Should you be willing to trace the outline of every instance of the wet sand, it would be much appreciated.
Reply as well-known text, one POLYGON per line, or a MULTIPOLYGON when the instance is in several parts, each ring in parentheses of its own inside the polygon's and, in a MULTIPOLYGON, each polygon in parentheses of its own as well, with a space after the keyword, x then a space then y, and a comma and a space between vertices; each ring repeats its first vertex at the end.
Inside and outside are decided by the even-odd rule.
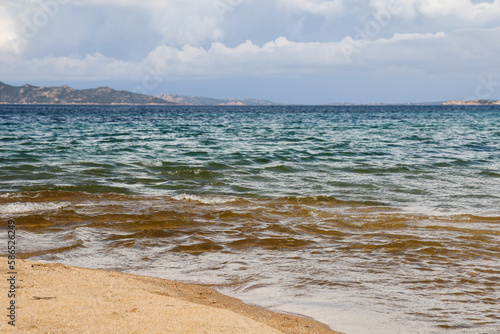
MULTIPOLYGON (((60 264, 42 263, 25 260, 16 260, 16 322, 15 331, 25 333, 261 333, 338 333, 331 330, 325 325, 310 319, 290 315, 275 313, 259 307, 248 305, 236 299, 223 295, 212 289, 202 286, 105 270, 98 270, 65 266, 60 264)), ((0 304, 3 311, 0 332, 14 332, 14 328, 8 324, 7 309, 11 300, 8 296, 9 284, 8 280, 7 259, 0 257, 2 271, 2 293, 0 293, 0 304)))

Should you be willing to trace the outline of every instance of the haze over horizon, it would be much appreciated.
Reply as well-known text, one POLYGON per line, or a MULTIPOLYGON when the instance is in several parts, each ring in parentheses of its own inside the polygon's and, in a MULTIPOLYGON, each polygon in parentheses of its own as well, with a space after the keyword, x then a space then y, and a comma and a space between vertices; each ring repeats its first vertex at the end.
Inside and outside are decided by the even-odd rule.
POLYGON ((376 102, 385 103, 428 102, 461 99, 500 99, 500 70, 498 37, 500 33, 500 1, 454 0, 439 1, 425 0, 331 0, 140 0, 4 0, 0 5, 0 81, 13 85, 70 86, 77 89, 104 86, 154 95, 161 93, 204 96, 219 98, 250 98, 265 99, 281 103, 316 104, 342 102, 363 103, 376 102))

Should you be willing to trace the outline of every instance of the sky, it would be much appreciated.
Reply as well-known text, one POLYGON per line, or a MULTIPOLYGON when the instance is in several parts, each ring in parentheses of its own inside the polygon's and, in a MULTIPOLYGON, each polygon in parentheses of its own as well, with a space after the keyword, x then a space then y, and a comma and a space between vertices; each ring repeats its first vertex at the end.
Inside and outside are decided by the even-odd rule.
POLYGON ((282 103, 315 104, 348 102, 355 103, 395 103, 474 99, 500 99, 500 0, 481 1, 475 0, 152 0, 0 0, 0 81, 14 85, 32 84, 41 86, 66 85, 79 89, 103 86, 153 95, 162 93, 205 96, 219 98, 258 98, 282 103))

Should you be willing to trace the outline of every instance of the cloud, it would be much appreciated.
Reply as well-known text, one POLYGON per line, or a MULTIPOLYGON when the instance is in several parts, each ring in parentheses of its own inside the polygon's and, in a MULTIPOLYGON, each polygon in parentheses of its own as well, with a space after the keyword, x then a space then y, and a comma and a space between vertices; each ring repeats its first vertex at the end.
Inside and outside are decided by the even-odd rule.
POLYGON ((220 26, 226 12, 232 12, 237 7, 244 3, 247 0, 75 0, 75 5, 86 8, 105 8, 109 10, 123 9, 134 12, 147 13, 149 20, 145 23, 154 31, 160 34, 162 38, 160 42, 175 46, 181 46, 186 44, 197 45, 204 43, 222 39, 224 34, 220 26))
POLYGON ((381 38, 369 41, 355 53, 346 54, 344 46, 348 43, 356 42, 349 37, 337 42, 294 42, 283 36, 258 46, 249 40, 234 47, 230 47, 220 42, 213 42, 208 48, 186 45, 180 48, 164 45, 158 46, 141 61, 124 61, 97 53, 83 57, 56 57, 50 56, 27 61, 21 59, 1 71, 40 78, 46 73, 50 73, 53 78, 64 78, 74 80, 105 80, 111 78, 118 80, 141 80, 147 73, 152 73, 164 80, 192 78, 263 77, 285 77, 289 75, 323 75, 347 68, 359 68, 367 72, 377 72, 398 69, 399 72, 410 71, 419 71, 423 73, 468 72, 500 71, 496 57, 500 52, 500 47, 496 41, 500 32, 500 28, 493 29, 472 29, 449 33, 411 33, 395 34, 389 38, 381 38))
POLYGON ((303 41, 333 42, 354 34, 355 24, 362 27, 374 16, 373 12, 391 9, 391 23, 383 32, 384 36, 407 32, 430 33, 441 31, 449 32, 463 27, 484 27, 500 21, 500 0, 478 2, 469 0, 370 0, 368 6, 360 6, 358 2, 338 0, 272 0, 266 1, 248 0, 10 0, 3 0, 0 6, 0 51, 40 58, 47 55, 81 55, 100 53, 113 57, 138 60, 160 45, 181 49, 186 45, 209 48, 213 42, 222 42, 228 45, 237 45, 248 39, 256 40, 262 43, 280 36, 303 41), (241 28, 239 20, 229 20, 229 14, 239 18, 249 14, 245 11, 237 12, 243 6, 246 10, 252 8, 254 14, 274 10, 273 15, 262 21, 262 15, 245 22, 259 25, 259 29, 252 29, 251 36, 230 34, 232 29, 248 30, 241 28), (335 25, 320 26, 314 19, 297 21, 297 15, 286 16, 283 12, 334 18, 335 25), (233 36, 233 40, 226 40, 227 35, 233 36), (419 17, 423 20, 416 22, 419 17))
POLYGON ((152 39, 155 43, 168 44, 174 46, 182 46, 186 44, 197 45, 223 39, 223 32, 219 27, 221 19, 214 0, 92 0, 4 0, 0 6, 0 51, 13 52, 20 54, 28 48, 37 55, 41 55, 30 45, 36 45, 36 49, 44 51, 48 49, 64 48, 67 38, 60 32, 64 31, 73 37, 72 46, 77 49, 81 45, 90 45, 88 31, 94 33, 90 38, 94 41, 121 41, 122 44, 135 34, 141 34, 143 40, 152 39), (57 26, 60 33, 50 34, 43 34, 53 26, 57 26), (123 18, 121 22, 119 16, 123 18))
POLYGON ((457 0, 442 0, 438 1, 432 0, 370 0, 369 6, 377 10, 383 10, 391 6, 395 6, 399 8, 398 15, 407 19, 415 19, 419 17, 435 20, 445 18, 452 18, 460 20, 463 24, 465 22, 479 24, 483 24, 492 21, 499 21, 500 17, 500 0, 495 0, 492 2, 485 1, 457 0))
POLYGON ((279 7, 293 13, 304 14, 304 13, 318 15, 328 17, 332 17, 341 15, 344 11, 345 8, 342 0, 332 0, 328 1, 318 0, 278 0, 279 7))
POLYGON ((227 46, 219 42, 214 42, 208 49, 188 46, 178 49, 163 45, 155 49, 144 62, 159 72, 174 76, 199 75, 217 76, 238 75, 266 75, 280 73, 300 72, 306 69, 310 70, 323 66, 332 66, 345 64, 346 60, 338 42, 322 43, 305 43, 289 41, 286 37, 280 37, 261 46, 256 45, 249 40, 233 48, 227 46))
POLYGON ((13 43, 18 37, 15 31, 16 25, 10 14, 10 11, 4 6, 0 6, 0 51, 9 52, 15 52, 16 50, 14 47, 13 43))
POLYGON ((363 64, 365 67, 385 71, 391 70, 401 73, 416 71, 431 77, 438 74, 459 74, 467 76, 472 76, 482 73, 500 73, 500 64, 494 55, 500 53, 500 45, 494 42, 500 34, 500 28, 489 29, 475 28, 447 33, 442 32, 422 34, 397 34, 389 39, 381 39, 371 42, 358 54, 353 56, 353 65, 363 64))
POLYGON ((25 81, 42 80, 47 80, 47 72, 52 80, 81 80, 85 81, 96 80, 106 80, 110 78, 122 79, 139 78, 143 72, 139 63, 127 62, 117 59, 110 58, 98 53, 81 57, 60 57, 48 56, 38 59, 34 59, 28 60, 18 59, 7 64, 6 63, 0 64, 0 69, 6 79, 19 80, 15 78, 26 78, 25 81))
POLYGON ((1 51, 13 53, 18 55, 22 53, 30 42, 36 38, 40 30, 47 26, 59 13, 62 7, 66 5, 71 0, 44 0, 40 1, 30 0, 4 0, 0 6, 0 50, 1 51), (1 43, 2 39, 5 43, 1 43))

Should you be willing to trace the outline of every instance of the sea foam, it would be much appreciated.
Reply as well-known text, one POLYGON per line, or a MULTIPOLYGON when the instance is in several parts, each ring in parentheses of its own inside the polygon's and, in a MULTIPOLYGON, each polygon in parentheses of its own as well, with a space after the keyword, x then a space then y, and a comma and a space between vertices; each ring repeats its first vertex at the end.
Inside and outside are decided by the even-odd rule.
POLYGON ((204 204, 218 204, 234 202, 236 198, 215 196, 205 197, 195 195, 181 194, 183 195, 178 195, 171 197, 175 200, 182 201, 182 200, 186 201, 193 201, 198 202, 204 204))
POLYGON ((29 203, 15 202, 17 203, 12 203, 0 205, 0 213, 4 214, 8 213, 12 214, 13 213, 24 213, 40 211, 48 211, 55 210, 72 205, 68 202, 62 202, 56 203, 52 202, 44 203, 29 203))

